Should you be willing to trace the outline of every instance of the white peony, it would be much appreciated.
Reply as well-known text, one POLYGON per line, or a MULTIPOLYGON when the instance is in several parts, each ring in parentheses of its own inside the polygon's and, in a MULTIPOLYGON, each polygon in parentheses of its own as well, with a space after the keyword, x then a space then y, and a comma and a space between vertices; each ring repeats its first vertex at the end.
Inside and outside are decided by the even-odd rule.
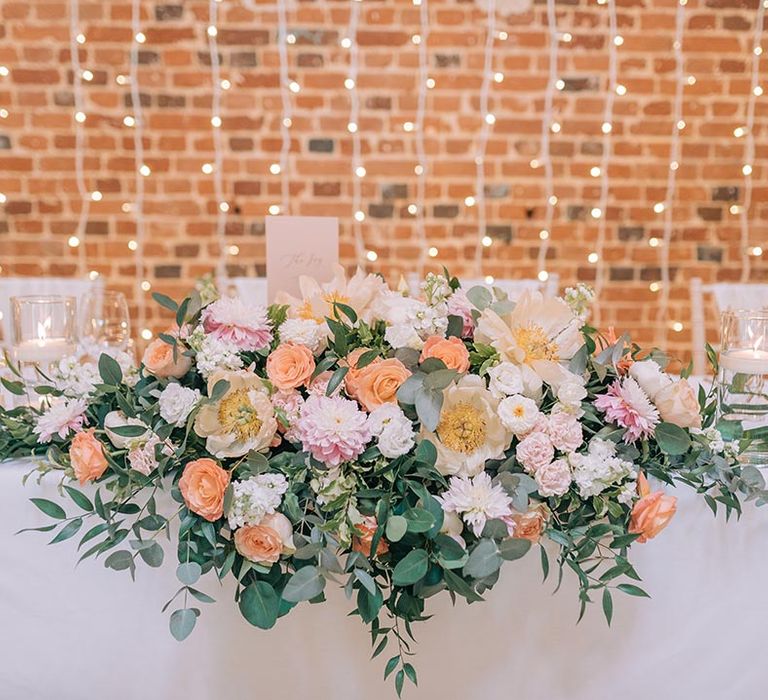
POLYGON ((177 383, 173 382, 168 384, 160 394, 158 400, 160 415, 166 422, 177 427, 183 427, 188 417, 201 398, 200 390, 187 388, 177 383))
POLYGON ((306 346, 311 350, 314 355, 317 355, 326 348, 328 339, 328 327, 324 322, 320 323, 313 319, 289 318, 280 325, 279 330, 280 342, 290 342, 306 346))
POLYGON ((383 456, 392 459, 408 453, 413 447, 415 443, 415 436, 412 424, 399 407, 393 404, 385 404, 373 410, 367 420, 371 434, 377 437, 377 442, 379 450, 383 456))
POLYGON ((498 410, 498 414, 504 426, 516 436, 519 437, 527 434, 534 428, 541 414, 535 402, 531 399, 521 395, 513 395, 504 399, 499 403, 498 410))

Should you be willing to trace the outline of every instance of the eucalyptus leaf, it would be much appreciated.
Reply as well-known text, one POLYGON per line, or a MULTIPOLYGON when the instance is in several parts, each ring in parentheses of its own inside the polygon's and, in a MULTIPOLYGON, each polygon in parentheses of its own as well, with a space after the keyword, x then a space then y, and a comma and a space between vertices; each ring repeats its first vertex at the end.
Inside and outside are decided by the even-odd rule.
POLYGON ((481 311, 488 307, 493 301, 493 296, 490 290, 486 286, 478 285, 469 289, 466 293, 468 299, 477 309, 481 311))
POLYGON ((691 439, 688 433, 683 429, 671 423, 663 422, 656 426, 655 433, 655 438, 661 450, 670 455, 681 455, 686 453, 691 445, 691 439))
POLYGON ((489 576, 497 571, 501 567, 502 559, 499 553, 499 549, 494 541, 489 539, 482 539, 470 553, 469 558, 463 569, 463 573, 467 576, 480 579, 489 576))
POLYGON ((413 584, 419 581, 426 575, 428 567, 428 553, 423 549, 414 549, 407 554, 403 559, 398 562, 394 569, 392 581, 395 586, 405 586, 413 584))
POLYGON ((176 610, 172 613, 169 621, 169 625, 172 636, 178 641, 182 641, 190 635, 194 628, 196 623, 197 615, 193 609, 188 608, 176 610))
POLYGON ((399 515, 392 515, 387 521, 385 533, 387 540, 392 543, 397 542, 405 535, 408 527, 408 521, 403 517, 399 515))
POLYGON ((431 432, 435 431, 439 423, 440 416, 443 400, 443 393, 439 390, 429 390, 421 387, 416 391, 415 402, 415 406, 418 417, 425 429, 431 432))
POLYGON ((276 623, 279 611, 280 599, 272 586, 267 581, 259 580, 248 585, 242 592, 239 603, 240 610, 244 618, 253 625, 262 629, 270 629, 276 623))
POLYGON ((320 574, 317 568, 313 566, 308 566, 300 569, 290 578, 282 592, 282 598, 289 602, 298 602, 312 599, 319 595, 323 590, 325 586, 325 580, 320 574))
POLYGON ((196 583, 202 574, 202 568, 196 561, 190 561, 181 564, 177 567, 176 574, 177 577, 180 582, 186 585, 192 585, 196 583))
POLYGON ((499 553, 502 558, 508 561, 516 560, 522 557, 530 550, 531 546, 530 540, 519 538, 510 538, 502 541, 499 545, 499 553))

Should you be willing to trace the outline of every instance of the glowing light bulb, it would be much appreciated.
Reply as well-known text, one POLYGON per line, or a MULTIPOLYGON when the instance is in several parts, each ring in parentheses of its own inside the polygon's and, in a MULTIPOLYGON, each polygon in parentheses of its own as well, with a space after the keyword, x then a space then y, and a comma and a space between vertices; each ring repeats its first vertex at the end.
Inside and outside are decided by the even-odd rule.
POLYGON ((595 252, 591 252, 587 257, 587 259, 589 263, 593 264, 597 263, 599 259, 599 255, 595 252))
POLYGON ((763 88, 760 86, 756 86, 753 90, 753 94, 756 96, 762 96, 764 92, 763 88))
POLYGON ((624 38, 620 35, 616 35, 614 38, 613 42, 615 46, 622 46, 624 42, 624 38))
POLYGON ((507 40, 509 35, 506 31, 499 31, 497 35, 498 39, 505 41, 507 40))
POLYGON ((763 53, 763 51, 762 47, 758 46, 755 46, 753 50, 754 55, 759 56, 763 53))
POLYGON ((763 248, 759 246, 755 246, 750 249, 749 253, 751 256, 758 257, 762 256, 763 252, 763 248))
POLYGON ((689 75, 686 80, 687 84, 690 86, 695 85, 697 81, 696 77, 692 75, 689 75))
POLYGON ((141 284, 141 289, 146 292, 146 291, 150 291, 152 287, 151 283, 147 280, 143 280, 141 284))
POLYGON ((368 261, 373 262, 375 262, 378 258, 378 254, 374 251, 369 249, 366 253, 366 257, 368 261))
POLYGON ((361 178, 365 177, 367 173, 366 168, 362 166, 358 166, 355 170, 355 173, 357 177, 361 178))
POLYGON ((88 276, 91 281, 96 280, 99 276, 99 272, 95 270, 90 270, 88 276))
POLYGON ((595 219, 599 219, 602 215, 602 211, 599 207, 595 207, 591 209, 591 216, 595 219))
POLYGON ((240 250, 239 246, 233 244, 228 247, 228 252, 230 256, 235 256, 239 255, 240 251, 240 250))
POLYGON ((0 118, 5 119, 9 116, 9 114, 8 110, 4 108, 0 108, 0 118))
POLYGON ((676 161, 672 161, 669 166, 670 170, 674 171, 678 170, 679 167, 679 163, 676 161))
POLYGON ((210 121, 211 121, 211 125, 215 128, 219 128, 222 124, 222 120, 220 116, 213 116, 210 121))
POLYGON ((355 212, 354 216, 355 220, 359 222, 363 222, 365 219, 365 213, 361 210, 359 210, 355 212))
POLYGON ((281 170, 281 165, 277 163, 274 163, 270 164, 269 169, 270 173, 274 175, 280 174, 281 170))
POLYGON ((226 202, 223 202, 219 203, 219 210, 224 213, 228 212, 230 209, 230 205, 226 202))
POLYGON ((622 84, 618 84, 615 89, 617 95, 622 96, 626 95, 627 91, 627 90, 626 86, 622 84))
POLYGON ((418 211, 418 208, 416 204, 408 204, 407 209, 408 213, 412 215, 416 215, 418 211))
POLYGON ((349 90, 353 89, 355 86, 355 82, 352 78, 349 78, 345 79, 344 84, 345 88, 349 90))
POLYGON ((213 164, 209 163, 204 163, 201 167, 201 171, 205 174, 210 174, 214 171, 214 167, 213 164))
POLYGON ((99 191, 93 191, 91 194, 91 199, 96 202, 100 201, 104 198, 103 197, 102 193, 99 191))
POLYGON ((421 37, 419 34, 415 34, 411 36, 411 40, 414 45, 419 45, 421 42, 421 37))
POLYGON ((485 115, 485 122, 490 125, 493 125, 496 121, 496 116, 491 113, 489 113, 485 115))
POLYGON ((125 213, 130 213, 132 209, 132 205, 128 202, 124 202, 121 206, 121 211, 125 213))
POLYGON ((68 246, 72 248, 77 248, 80 244, 80 239, 76 236, 74 235, 69 237, 68 242, 68 246))
POLYGON ((572 40, 572 34, 569 32, 563 32, 560 37, 561 41, 565 42, 566 43, 570 43, 572 40))
POLYGON ((653 205, 653 209, 656 214, 664 212, 665 208, 665 204, 662 202, 658 202, 653 205))
POLYGON ((7 202, 7 197, 4 193, 0 193, 0 204, 3 204, 7 202))
POLYGON ((77 111, 74 116, 75 120, 79 123, 83 123, 85 122, 87 118, 85 113, 81 111, 77 111))
POLYGON ((565 86, 565 81, 561 79, 557 79, 555 83, 555 85, 556 89, 560 91, 564 90, 565 86))
POLYGON ((684 328, 684 327, 683 323, 679 321, 676 321, 671 324, 672 331, 680 333, 684 328))
POLYGON ((472 207, 475 205, 476 201, 474 197, 472 196, 467 196, 464 201, 466 206, 468 207, 472 207))
POLYGON ((654 237, 651 237, 648 242, 649 246, 655 248, 660 246, 661 242, 658 238, 654 237))
POLYGON ((216 26, 211 25, 207 27, 207 33, 209 37, 216 37, 218 33, 216 26))
POLYGON ((655 293, 659 291, 662 285, 658 282, 651 282, 649 285, 649 289, 650 291, 655 293))
POLYGON ((352 44, 352 40, 349 37, 345 37, 341 39, 340 44, 343 48, 347 49, 351 48, 352 44))
POLYGON ((493 244, 493 240, 490 236, 486 235, 481 239, 481 244, 485 247, 489 247, 493 244))
POLYGON ((151 169, 148 165, 144 164, 140 166, 139 171, 142 176, 147 177, 152 174, 151 173, 151 169))
POLYGON ((417 175, 422 175, 424 172, 424 167, 419 164, 414 167, 414 173, 417 175))
POLYGON ((557 196, 553 195, 551 195, 548 200, 549 204, 553 206, 557 204, 558 200, 557 196))
POLYGON ((611 132, 612 130, 612 124, 609 122, 603 122, 601 126, 601 129, 602 133, 607 134, 611 132))
POLYGON ((295 34, 291 33, 290 33, 286 35, 286 42, 291 45, 295 44, 297 39, 295 34))
POLYGON ((558 133, 561 131, 561 127, 560 123, 556 122, 553 122, 550 127, 551 131, 554 133, 558 133))
POLYGON ((354 122, 349 122, 347 126, 347 128, 348 132, 352 133, 356 133, 358 130, 358 125, 354 122))
POLYGON ((686 122, 682 119, 678 121, 676 125, 678 130, 683 130, 686 126, 686 122))
POLYGON ((230 89, 232 85, 230 80, 226 79, 222 79, 220 82, 221 88, 224 90, 228 90, 230 89))
POLYGON ((138 249, 138 245, 137 241, 133 240, 130 240, 127 245, 127 246, 131 251, 135 251, 138 249))
POLYGON ((89 82, 93 80, 94 76, 93 72, 89 70, 85 70, 83 71, 82 72, 82 77, 84 80, 89 82))
POLYGON ((439 252, 437 248, 433 246, 428 249, 428 256, 433 258, 437 256, 439 252))
POLYGON ((539 160, 535 158, 531 160, 529 164, 531 168, 536 169, 540 166, 540 164, 539 160))
POLYGON ((137 43, 144 44, 146 41, 146 36, 143 32, 139 32, 135 34, 134 39, 137 43))
POLYGON ((120 85, 124 85, 128 83, 129 81, 128 77, 124 75, 120 74, 115 77, 115 82, 120 85))
POLYGON ((427 78, 426 83, 426 85, 428 89, 432 89, 436 86, 436 82, 434 78, 427 78))
POLYGON ((549 238, 550 234, 548 230, 544 229, 540 230, 539 235, 540 240, 546 240, 549 238))
POLYGON ((275 205, 274 204, 269 206, 268 211, 270 215, 278 215, 280 212, 280 207, 277 205, 275 205))
POLYGON ((141 337, 145 340, 150 340, 153 336, 153 334, 151 330, 147 328, 144 328, 141 332, 141 337))
POLYGON ((735 137, 740 138, 744 136, 748 131, 747 127, 738 127, 734 129, 733 133, 735 137))
POLYGON ((136 122, 135 123, 135 118, 132 116, 128 115, 123 118, 123 124, 128 127, 134 127, 136 122))
POLYGON ((493 276, 489 275, 488 275, 486 276, 485 276, 484 280, 486 284, 491 285, 493 284, 495 280, 493 276))
POLYGON ((736 215, 742 212, 742 207, 736 204, 734 204, 729 207, 729 211, 732 215, 736 215))
POLYGON ((414 131, 415 127, 414 123, 409 121, 406 121, 403 125, 403 130, 407 132, 411 132, 414 131))
POLYGON ((600 167, 596 166, 593 166, 590 170, 590 174, 591 176, 596 178, 600 176, 601 175, 601 171, 600 167))
POLYGON ((79 33, 76 37, 76 41, 77 43, 82 45, 82 44, 86 43, 86 37, 83 33, 79 33))
POLYGON ((545 270, 541 270, 538 274, 537 276, 540 281, 544 282, 548 280, 549 278, 549 273, 545 270))
POLYGON ((494 81, 497 83, 502 83, 504 79, 504 74, 500 72, 496 72, 495 74, 494 72, 494 81))
POLYGON ((291 81, 288 86, 290 91, 295 94, 300 92, 301 88, 301 86, 295 81, 291 81))
POLYGON ((292 125, 292 119, 288 117, 285 117, 282 121, 282 125, 287 128, 290 128, 292 125))
POLYGON ((749 164, 745 164, 742 168, 742 173, 746 176, 748 176, 752 174, 753 170, 751 165, 749 164))

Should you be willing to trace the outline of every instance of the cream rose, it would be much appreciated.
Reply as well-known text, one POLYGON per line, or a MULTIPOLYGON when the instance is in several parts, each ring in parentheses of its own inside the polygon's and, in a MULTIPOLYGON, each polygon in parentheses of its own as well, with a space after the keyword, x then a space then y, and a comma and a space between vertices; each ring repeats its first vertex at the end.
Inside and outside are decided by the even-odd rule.
POLYGON ((681 379, 662 388, 654 397, 654 402, 662 419, 667 422, 674 424, 682 428, 701 428, 701 417, 699 405, 695 392, 686 379, 681 379))

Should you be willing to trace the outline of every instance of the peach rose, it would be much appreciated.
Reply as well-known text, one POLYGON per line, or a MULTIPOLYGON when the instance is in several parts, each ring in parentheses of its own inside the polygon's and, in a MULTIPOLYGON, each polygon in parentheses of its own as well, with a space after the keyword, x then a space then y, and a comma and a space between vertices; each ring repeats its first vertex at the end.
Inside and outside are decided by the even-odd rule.
POLYGON ((701 428, 701 417, 699 405, 695 392, 686 379, 681 379, 664 387, 652 398, 662 419, 667 422, 674 424, 682 428, 701 428))
POLYGON ((429 358, 435 358, 443 361, 447 368, 452 369, 464 373, 469 369, 470 362, 469 357, 469 353, 464 343, 460 338, 456 337, 443 338, 439 336, 430 336, 425 342, 420 358, 420 363, 429 358))
POLYGON ((176 347, 176 358, 174 362, 174 347, 157 337, 146 348, 143 355, 142 361, 146 370, 158 378, 180 378, 188 372, 192 364, 191 358, 183 353, 186 348, 179 343, 176 347))
MULTIPOLYGON (((352 545, 352 550, 363 554, 366 558, 371 556, 371 549, 373 538, 378 527, 377 519, 372 516, 365 516, 362 522, 357 524, 354 529, 359 533, 353 536, 352 545)), ((388 543, 382 535, 378 543, 375 556, 380 557, 389 551, 388 543)))
POLYGON ((230 482, 230 474, 211 458, 202 458, 190 462, 186 465, 179 483, 179 487, 185 503, 189 510, 209 521, 214 521, 222 517, 225 492, 230 482))
MULTIPOLYGON (((349 396, 355 396, 357 385, 357 380, 366 367, 358 369, 357 365, 362 355, 369 351, 371 348, 364 347, 360 347, 349 353, 344 359, 339 361, 339 366, 345 366, 349 368, 344 380, 345 389, 349 396)), ((381 358, 375 358, 371 364, 381 361, 381 358)))
POLYGON ((281 513, 272 513, 265 516, 258 525, 239 528, 235 533, 234 538, 236 549, 245 558, 256 563, 276 563, 282 554, 292 554, 295 549, 293 541, 293 527, 289 519, 281 513))
POLYGON ((358 401, 369 412, 384 404, 397 402, 396 394, 400 386, 410 377, 411 373, 400 360, 393 358, 382 360, 378 359, 360 370, 355 370, 355 375, 345 386, 347 393, 358 401))
POLYGON ((670 522, 676 511, 676 497, 667 495, 661 491, 651 493, 648 482, 644 474, 640 473, 638 480, 638 492, 641 497, 635 504, 632 510, 629 529, 629 533, 641 535, 635 540, 639 543, 643 543, 659 534, 670 522))
POLYGON ((268 357, 266 367, 268 377, 274 386, 281 391, 286 391, 307 384, 316 367, 314 357, 310 349, 304 345, 289 343, 281 343, 268 357))
POLYGON ((93 428, 79 432, 74 436, 70 448, 70 460, 76 476, 81 485, 89 481, 95 480, 102 476, 108 467, 108 463, 103 450, 103 444, 95 437, 93 428))
POLYGON ((503 518, 508 527, 510 532, 510 536, 530 540, 533 544, 538 543, 546 525, 546 517, 545 508, 541 505, 529 509, 526 513, 514 513, 503 518))

